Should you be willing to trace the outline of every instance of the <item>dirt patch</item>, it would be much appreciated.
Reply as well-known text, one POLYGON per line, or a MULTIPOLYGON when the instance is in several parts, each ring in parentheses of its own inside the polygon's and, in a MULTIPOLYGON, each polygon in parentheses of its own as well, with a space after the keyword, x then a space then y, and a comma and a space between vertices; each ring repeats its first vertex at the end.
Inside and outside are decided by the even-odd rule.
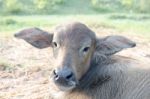
MULTIPOLYGON (((22 40, 20 40, 13 38, 0 38, 0 61, 1 59, 0 66, 0 99, 49 99, 50 97, 48 93, 49 88, 48 81, 50 76, 52 65, 52 58, 51 49, 49 48, 40 50, 33 47, 22 40)), ((118 32, 118 31, 111 29, 100 28, 98 29, 93 29, 97 34, 100 37, 108 35, 117 35, 117 34, 125 36, 131 39, 136 42, 137 42, 137 47, 130 49, 125 50, 119 53, 118 54, 137 59, 146 61, 150 61, 150 40, 141 36, 133 35, 129 33, 118 32)))

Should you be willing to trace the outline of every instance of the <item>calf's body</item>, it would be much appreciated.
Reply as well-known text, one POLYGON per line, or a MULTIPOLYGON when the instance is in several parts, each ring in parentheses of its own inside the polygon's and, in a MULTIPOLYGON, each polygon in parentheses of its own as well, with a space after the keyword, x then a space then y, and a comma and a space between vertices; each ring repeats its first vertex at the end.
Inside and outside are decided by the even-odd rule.
POLYGON ((37 28, 33 28, 25 29, 16 34, 15 33, 15 37, 23 39, 32 45, 40 49, 48 47, 52 47, 53 49, 54 61, 54 65, 53 70, 50 81, 50 96, 55 99, 150 99, 150 66, 133 59, 114 55, 116 53, 124 49, 134 47, 136 44, 132 41, 124 37, 120 36, 108 36, 103 38, 99 38, 94 35, 96 34, 85 25, 81 23, 77 22, 69 22, 71 23, 64 24, 57 26, 55 30, 51 33, 41 30, 37 28))

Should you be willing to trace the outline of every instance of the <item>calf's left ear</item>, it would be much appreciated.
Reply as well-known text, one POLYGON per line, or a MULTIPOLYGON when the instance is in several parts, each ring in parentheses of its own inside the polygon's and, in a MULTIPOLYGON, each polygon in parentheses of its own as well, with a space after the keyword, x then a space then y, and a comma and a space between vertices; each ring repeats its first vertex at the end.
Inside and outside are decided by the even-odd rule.
POLYGON ((50 46, 53 38, 53 34, 49 33, 38 28, 30 28, 22 30, 14 35, 16 38, 23 39, 30 44, 37 48, 41 48, 39 49, 45 48, 50 46))
POLYGON ((100 39, 97 40, 96 49, 96 51, 99 51, 97 52, 105 55, 111 55, 116 53, 122 50, 127 48, 131 48, 136 46, 136 43, 130 40, 129 39, 122 36, 107 36, 107 37, 100 39))

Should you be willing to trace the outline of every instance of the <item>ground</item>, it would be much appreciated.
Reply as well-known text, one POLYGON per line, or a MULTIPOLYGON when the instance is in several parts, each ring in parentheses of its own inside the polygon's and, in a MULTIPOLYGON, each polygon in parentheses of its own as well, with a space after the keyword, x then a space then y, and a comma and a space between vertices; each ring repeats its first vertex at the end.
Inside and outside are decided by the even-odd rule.
MULTIPOLYGON (((0 39, 1 43, 0 44, 0 60, 1 58, 0 65, 0 99, 47 99, 50 97, 48 93, 48 90, 50 90, 50 86, 48 85, 49 79, 51 72, 52 62, 52 58, 51 49, 49 48, 44 49, 40 50, 33 47, 22 40, 19 40, 13 37, 3 37, 1 38, 0 39)), ((134 58, 143 62, 150 62, 150 39, 144 36, 138 35, 125 31, 120 31, 112 28, 108 28, 101 26, 97 27, 99 28, 92 28, 92 30, 96 32, 97 36, 101 37, 109 35, 121 35, 125 36, 129 38, 137 43, 137 46, 134 48, 125 50, 119 53, 118 54, 129 57, 134 58)))

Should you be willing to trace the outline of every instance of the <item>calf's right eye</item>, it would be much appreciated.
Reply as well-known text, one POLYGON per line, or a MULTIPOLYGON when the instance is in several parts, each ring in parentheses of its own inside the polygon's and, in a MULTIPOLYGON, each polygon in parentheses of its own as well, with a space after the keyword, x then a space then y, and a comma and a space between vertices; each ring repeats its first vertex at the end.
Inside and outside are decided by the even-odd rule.
POLYGON ((55 42, 53 42, 52 45, 55 49, 56 48, 58 47, 58 44, 55 42))

